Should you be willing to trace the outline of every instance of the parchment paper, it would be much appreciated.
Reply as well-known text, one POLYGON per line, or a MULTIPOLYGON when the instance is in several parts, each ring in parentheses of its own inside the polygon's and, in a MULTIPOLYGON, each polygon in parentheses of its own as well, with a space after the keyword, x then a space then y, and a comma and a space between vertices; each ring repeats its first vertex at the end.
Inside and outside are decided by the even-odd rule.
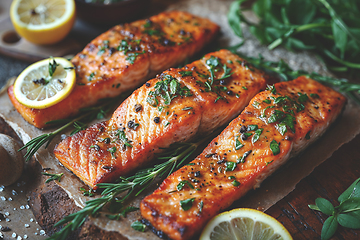
MULTIPOLYGON (((360 108, 349 100, 343 115, 319 140, 299 156, 293 159, 279 171, 263 183, 261 187, 237 202, 230 208, 244 207, 259 208, 266 210, 293 190, 298 182, 312 172, 314 168, 328 158, 343 144, 353 139, 360 131, 360 108)), ((167 0, 154 0, 150 13, 155 14, 167 10, 185 10, 194 14, 208 18, 220 25, 222 34, 220 41, 223 46, 232 46, 241 41, 234 35, 228 25, 226 16, 231 0, 185 0, 181 1, 167 0)), ((326 75, 330 74, 322 64, 315 56, 305 52, 301 53, 292 53, 280 48, 270 52, 245 30, 246 43, 241 47, 241 52, 248 56, 256 56, 260 53, 268 60, 277 61, 283 58, 293 69, 303 69, 310 72, 314 71, 326 75)), ((52 153, 55 144, 61 140, 58 136, 47 149, 42 149, 36 154, 36 158, 44 168, 51 168, 50 173, 65 173, 60 185, 79 206, 83 206, 88 197, 84 197, 79 189, 85 185, 78 178, 61 166, 52 153)), ((0 114, 15 130, 25 143, 32 138, 52 130, 41 131, 28 123, 16 112, 6 94, 0 97, 0 114)), ((149 231, 143 233, 133 230, 129 225, 140 218, 140 213, 137 211, 118 221, 111 221, 104 217, 97 218, 92 220, 96 225, 109 231, 117 231, 130 240, 141 239, 160 239, 149 231)), ((146 192, 132 201, 130 205, 138 207, 141 200, 146 194, 150 194, 158 185, 159 181, 148 188, 146 192)))

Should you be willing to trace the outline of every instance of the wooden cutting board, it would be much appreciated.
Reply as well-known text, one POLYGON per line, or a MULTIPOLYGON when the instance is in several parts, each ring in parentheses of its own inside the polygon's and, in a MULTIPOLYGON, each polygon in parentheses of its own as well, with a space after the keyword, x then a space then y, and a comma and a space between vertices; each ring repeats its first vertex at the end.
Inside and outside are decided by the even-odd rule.
MULTIPOLYGON (((81 41, 71 34, 59 43, 51 45, 42 46, 33 44, 18 36, 14 29, 10 19, 9 12, 10 7, 12 0, 1 0, 0 3, 0 53, 11 57, 26 61, 31 62, 37 61, 41 59, 47 58, 50 56, 65 56, 70 54, 74 54, 81 50, 82 46, 81 41)), ((72 30, 76 32, 76 29, 72 30)))

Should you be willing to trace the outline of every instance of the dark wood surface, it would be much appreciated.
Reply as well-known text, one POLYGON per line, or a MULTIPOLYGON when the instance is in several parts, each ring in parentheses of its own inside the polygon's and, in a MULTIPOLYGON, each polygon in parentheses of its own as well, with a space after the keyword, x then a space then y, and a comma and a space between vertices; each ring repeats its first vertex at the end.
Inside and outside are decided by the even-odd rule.
MULTIPOLYGON (((360 177, 360 134, 350 142, 344 145, 339 149, 328 159, 316 168, 312 173, 297 184, 296 189, 276 204, 266 211, 266 213, 278 219, 289 231, 295 240, 300 239, 320 239, 322 225, 328 216, 319 212, 309 209, 307 205, 315 203, 315 199, 320 197, 328 199, 335 207, 339 204, 337 200, 338 196, 350 186, 356 179, 360 177)), ((339 227, 336 233, 332 239, 351 240, 355 240, 360 239, 360 230, 352 230, 339 227)))

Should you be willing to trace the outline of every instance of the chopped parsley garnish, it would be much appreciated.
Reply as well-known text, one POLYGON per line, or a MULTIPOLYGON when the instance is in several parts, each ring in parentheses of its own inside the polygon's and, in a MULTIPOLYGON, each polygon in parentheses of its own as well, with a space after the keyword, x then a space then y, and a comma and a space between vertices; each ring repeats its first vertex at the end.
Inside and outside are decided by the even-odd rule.
POLYGON ((233 180, 232 185, 236 187, 240 185, 240 182, 236 181, 238 180, 233 180))
POLYGON ((193 185, 187 180, 182 180, 182 182, 181 180, 177 186, 177 190, 180 191, 182 190, 185 185, 187 185, 192 189, 194 189, 193 185))
POLYGON ((181 110, 185 110, 184 111, 193 109, 193 107, 186 107, 181 110))
POLYGON ((242 157, 240 157, 237 161, 237 163, 244 163, 245 162, 245 158, 247 157, 251 154, 252 150, 248 150, 250 151, 245 152, 242 157))
POLYGON ((256 101, 254 101, 252 105, 253 106, 258 109, 260 105, 260 103, 256 101))
POLYGON ((201 214, 203 209, 204 204, 202 200, 201 200, 199 204, 199 210, 198 214, 201 214))
POLYGON ((88 81, 92 81, 92 80, 94 77, 96 73, 97 72, 92 72, 88 77, 88 81))
POLYGON ((244 86, 241 87, 245 90, 248 90, 248 88, 244 86))
POLYGON ((182 77, 188 76, 192 76, 192 73, 194 72, 190 71, 182 71, 178 72, 182 75, 182 77))
POLYGON ((195 199, 196 198, 191 198, 189 199, 181 200, 180 203, 180 205, 184 211, 186 211, 190 209, 191 209, 193 203, 195 199))
POLYGON ((183 96, 187 97, 192 96, 190 89, 185 86, 181 88, 181 84, 178 81, 178 80, 169 75, 166 75, 162 76, 163 80, 156 83, 154 87, 154 91, 150 91, 146 100, 151 106, 155 107, 159 105, 159 101, 156 97, 160 97, 164 99, 164 103, 165 105, 169 105, 171 103, 172 99, 176 98, 178 96, 183 96))
POLYGON ((138 56, 145 53, 145 50, 141 51, 143 52, 139 52, 129 53, 127 57, 126 58, 127 62, 128 60, 130 64, 134 64, 135 59, 136 61, 137 56, 138 56))
POLYGON ((258 129, 258 125, 248 125, 247 127, 247 131, 256 131, 254 130, 258 129))
POLYGON ((235 144, 235 149, 238 150, 244 146, 245 145, 241 143, 238 138, 240 138, 238 137, 240 136, 236 137, 235 144))
POLYGON ((280 153, 280 148, 279 143, 276 142, 276 140, 272 140, 272 142, 270 144, 270 148, 274 156, 280 153))
POLYGON ((255 133, 252 138, 252 142, 253 144, 258 141, 259 138, 263 131, 263 128, 259 128, 261 129, 257 129, 256 128, 255 133))
POLYGON ((114 147, 108 148, 107 151, 111 153, 112 158, 116 158, 115 155, 117 149, 114 145, 114 147))
POLYGON ((271 100, 267 99, 263 100, 264 103, 270 104, 271 102, 271 100))
POLYGON ((273 94, 275 95, 277 93, 276 89, 274 85, 267 85, 266 91, 267 90, 268 90, 273 94))
POLYGON ((319 98, 319 95, 315 93, 311 93, 310 96, 310 97, 315 98, 319 98))
POLYGON ((226 169, 226 171, 234 171, 237 165, 237 163, 229 161, 225 163, 226 169))
POLYGON ((268 123, 273 123, 277 121, 278 121, 284 117, 284 112, 277 110, 275 110, 273 114, 269 116, 271 117, 268 118, 268 123))
POLYGON ((119 137, 119 141, 120 139, 124 144, 124 145, 128 147, 132 147, 131 143, 130 145, 131 141, 129 140, 128 139, 125 134, 125 132, 119 129, 115 135, 119 137))
POLYGON ((308 98, 307 94, 303 94, 299 92, 298 93, 299 97, 298 98, 298 102, 302 103, 308 100, 308 98))

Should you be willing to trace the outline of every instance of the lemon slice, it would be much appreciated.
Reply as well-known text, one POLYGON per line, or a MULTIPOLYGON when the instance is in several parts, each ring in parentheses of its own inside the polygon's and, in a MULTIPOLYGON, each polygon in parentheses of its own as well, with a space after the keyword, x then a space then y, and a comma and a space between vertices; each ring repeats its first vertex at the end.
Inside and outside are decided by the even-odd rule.
POLYGON ((74 0, 13 0, 10 10, 10 16, 15 29, 20 36, 33 43, 38 44, 52 44, 60 41, 68 34, 74 24, 75 16, 75 5, 74 0))
POLYGON ((291 236, 284 226, 275 219, 268 215, 260 211, 246 208, 239 208, 231 211, 222 213, 213 218, 206 226, 201 235, 200 240, 281 240, 292 240, 291 236))
POLYGON ((43 109, 51 106, 59 102, 68 96, 75 85, 76 79, 76 74, 72 63, 64 58, 51 58, 40 61, 33 64, 28 67, 19 75, 14 84, 14 97, 22 104, 30 108, 43 109))

